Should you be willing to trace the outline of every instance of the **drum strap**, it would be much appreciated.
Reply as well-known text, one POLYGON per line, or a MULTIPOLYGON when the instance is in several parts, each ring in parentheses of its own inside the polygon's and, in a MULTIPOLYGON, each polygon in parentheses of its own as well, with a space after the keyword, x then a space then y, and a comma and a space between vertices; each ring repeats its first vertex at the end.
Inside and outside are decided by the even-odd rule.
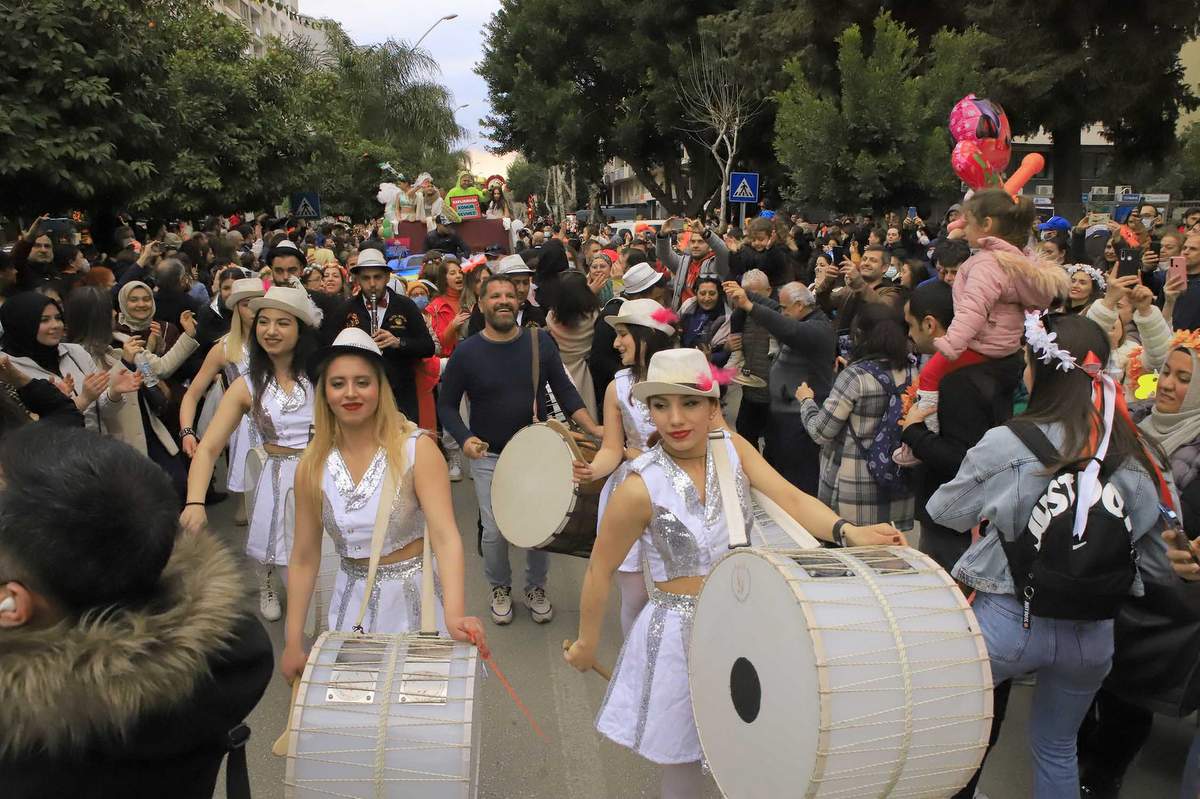
POLYGON ((729 456, 724 430, 710 431, 708 444, 714 467, 717 475, 724 515, 728 531, 730 549, 749 546, 750 542, 741 505, 738 498, 735 476, 729 456))
POLYGON ((531 338, 532 364, 532 380, 533 392, 532 415, 532 423, 537 424, 539 420, 537 410, 537 403, 540 384, 540 367, 539 336, 537 328, 529 328, 529 334, 531 338))

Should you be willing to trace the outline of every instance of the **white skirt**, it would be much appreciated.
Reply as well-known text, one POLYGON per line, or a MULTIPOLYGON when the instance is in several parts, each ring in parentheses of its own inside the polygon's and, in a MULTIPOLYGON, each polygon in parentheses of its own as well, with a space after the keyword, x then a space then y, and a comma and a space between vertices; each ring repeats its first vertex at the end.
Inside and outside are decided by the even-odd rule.
MULTIPOLYGON (((612 494, 630 472, 629 465, 631 461, 625 460, 609 476, 601 492, 598 504, 597 521, 597 534, 599 534, 599 526, 603 518, 606 506, 612 494)), ((617 571, 634 573, 642 571, 641 554, 642 541, 639 536, 617 571)))
MULTIPOLYGON (((367 610, 363 622, 364 633, 397 633, 420 632, 421 588, 423 574, 422 557, 419 555, 393 564, 383 564, 377 567, 375 587, 367 602, 367 610)), ((358 616, 366 594, 367 565, 344 559, 340 565, 329 607, 328 622, 330 630, 352 631, 358 616)), ((435 610, 437 630, 445 634, 446 630, 435 567, 435 592, 438 597, 435 610)))
POLYGON ((229 453, 229 464, 227 482, 227 490, 234 493, 243 493, 247 490, 246 477, 246 465, 247 455, 250 450, 260 445, 255 426, 250 423, 249 415, 244 415, 230 438, 228 445, 229 453))
POLYGON ((286 566, 292 550, 294 522, 294 482, 300 454, 283 456, 268 455, 254 487, 248 515, 249 527, 246 549, 247 554, 262 564, 286 566))
POLYGON ((599 732, 615 742, 631 749, 644 758, 659 764, 679 764, 700 761, 702 753, 692 709, 689 685, 687 656, 696 598, 652 590, 649 602, 641 611, 623 646, 596 723, 599 732))

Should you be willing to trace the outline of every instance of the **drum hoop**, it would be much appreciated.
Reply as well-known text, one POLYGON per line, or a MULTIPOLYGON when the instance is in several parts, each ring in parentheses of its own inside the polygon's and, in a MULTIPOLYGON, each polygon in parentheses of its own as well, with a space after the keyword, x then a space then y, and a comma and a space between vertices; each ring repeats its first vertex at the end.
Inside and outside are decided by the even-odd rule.
MULTIPOLYGON (((534 549, 548 545, 562 533, 577 511, 582 495, 581 485, 573 483, 569 501, 562 519, 555 528, 548 536, 536 544, 520 544, 510 541, 504 534, 503 529, 500 530, 502 536, 508 543, 530 549, 534 549)), ((565 438, 562 432, 553 426, 543 422, 539 422, 522 428, 517 434, 518 435, 525 430, 535 427, 543 428, 552 431, 561 440, 564 447, 571 453, 570 444, 565 438)), ((496 469, 500 466, 499 459, 503 459, 506 453, 511 451, 507 446, 498 458, 496 469)), ((497 520, 497 528, 501 527, 497 520)), ((493 516, 495 510, 493 504, 493 516)))
MULTIPOLYGON (((983 684, 989 686, 993 684, 990 659, 977 617, 958 584, 944 568, 925 553, 912 549, 916 554, 939 575, 945 585, 954 589, 952 594, 956 599, 959 606, 964 612, 969 628, 972 632, 984 674, 983 684)), ((990 737, 990 729, 981 730, 979 745, 979 761, 975 766, 976 771, 982 764, 990 737)), ((994 719, 994 698, 993 691, 987 690, 984 705, 985 718, 994 719)))
POLYGON ((292 725, 288 731, 288 751, 285 775, 285 798, 290 799, 294 796, 295 781, 294 766, 298 759, 297 755, 300 730, 303 729, 303 714, 307 705, 307 687, 311 685, 312 676, 317 654, 321 652, 331 631, 322 632, 310 649, 309 656, 306 662, 289 716, 292 725))

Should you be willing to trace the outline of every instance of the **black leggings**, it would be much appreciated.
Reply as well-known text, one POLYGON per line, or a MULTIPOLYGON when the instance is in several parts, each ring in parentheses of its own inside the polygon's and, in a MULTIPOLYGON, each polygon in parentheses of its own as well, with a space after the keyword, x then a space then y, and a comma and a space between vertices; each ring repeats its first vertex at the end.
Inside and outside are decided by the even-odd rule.
POLYGON ((1081 782, 1098 789, 1098 795, 1113 794, 1133 760, 1149 738, 1154 720, 1153 712, 1128 702, 1102 687, 1097 694, 1081 726, 1078 736, 1078 753, 1081 782))

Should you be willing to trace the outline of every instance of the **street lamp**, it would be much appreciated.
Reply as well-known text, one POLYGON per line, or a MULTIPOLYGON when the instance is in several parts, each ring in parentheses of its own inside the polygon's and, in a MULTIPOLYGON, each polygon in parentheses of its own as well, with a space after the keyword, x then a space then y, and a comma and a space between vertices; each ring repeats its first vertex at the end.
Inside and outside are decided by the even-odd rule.
POLYGON ((420 45, 421 41, 429 35, 441 22, 455 19, 459 15, 455 14, 448 14, 435 21, 418 39, 411 48, 414 50, 420 45))

